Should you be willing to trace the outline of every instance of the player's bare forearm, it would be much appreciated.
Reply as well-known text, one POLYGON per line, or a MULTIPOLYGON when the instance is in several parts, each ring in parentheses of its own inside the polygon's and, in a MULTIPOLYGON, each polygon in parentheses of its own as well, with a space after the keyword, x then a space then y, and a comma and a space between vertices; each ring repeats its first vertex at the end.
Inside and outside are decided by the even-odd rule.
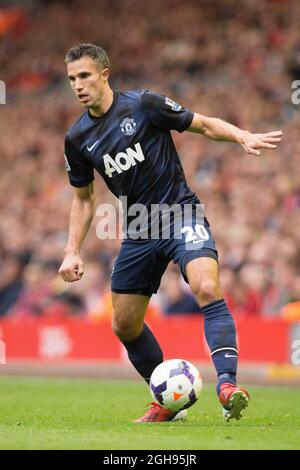
POLYGON ((93 182, 91 184, 83 188, 75 188, 74 193, 70 217, 69 235, 67 245, 65 251, 66 254, 79 254, 80 248, 85 237, 88 231, 92 221, 94 213, 94 199, 93 182))
POLYGON ((219 118, 209 117, 196 113, 195 114, 191 125, 188 129, 188 131, 202 134, 207 137, 214 140, 226 141, 239 143, 244 149, 246 153, 258 156, 260 155, 259 149, 264 148, 275 149, 281 140, 283 132, 281 130, 258 134, 252 133, 246 130, 243 130, 219 118))
POLYGON ((222 120, 218 118, 203 116, 195 112, 193 120, 189 129, 188 130, 192 132, 200 133, 207 137, 215 140, 219 140, 235 142, 239 142, 239 138, 240 140, 244 131, 233 125, 222 120))
POLYGON ((65 282, 73 282, 81 279, 84 271, 84 266, 79 254, 81 245, 87 233, 93 218, 94 210, 94 203, 93 183, 83 188, 74 189, 74 195, 72 205, 70 220, 69 235, 67 245, 65 251, 65 256, 62 264, 59 270, 59 273, 65 282))

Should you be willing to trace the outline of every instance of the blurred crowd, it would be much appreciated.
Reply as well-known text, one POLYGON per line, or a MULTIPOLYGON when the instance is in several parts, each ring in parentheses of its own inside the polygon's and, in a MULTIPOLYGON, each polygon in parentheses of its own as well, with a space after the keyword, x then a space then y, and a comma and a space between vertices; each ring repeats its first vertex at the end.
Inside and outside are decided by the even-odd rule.
MULTIPOLYGON (((174 139, 190 185, 203 202, 219 252, 223 291, 234 315, 278 315, 287 304, 300 300, 300 183, 299 172, 300 134, 299 105, 291 103, 292 82, 300 78, 300 4, 298 0, 200 0, 152 0, 148 2, 136 0, 98 0, 87 3, 83 0, 67 1, 33 1, 0 9, 0 79, 5 81, 7 89, 7 105, 0 105, 0 211, 0 316, 87 314, 98 320, 111 316, 110 273, 121 240, 100 240, 96 235, 97 215, 84 244, 82 255, 85 264, 85 273, 82 281, 71 284, 64 283, 57 274, 66 242, 72 193, 64 167, 63 150, 65 132, 82 111, 72 95, 66 77, 64 57, 68 48, 80 42, 94 42, 107 50, 112 65, 111 86, 117 89, 149 88, 168 95, 193 111, 222 118, 244 129, 257 132, 284 129, 284 138, 278 150, 263 151, 260 158, 247 156, 237 144, 215 142, 189 133, 174 133, 174 139)), ((153 297, 149 314, 200 313, 199 309, 175 265, 170 262, 158 295, 153 297)), ((95 182, 97 203, 117 203, 98 175, 95 182)))

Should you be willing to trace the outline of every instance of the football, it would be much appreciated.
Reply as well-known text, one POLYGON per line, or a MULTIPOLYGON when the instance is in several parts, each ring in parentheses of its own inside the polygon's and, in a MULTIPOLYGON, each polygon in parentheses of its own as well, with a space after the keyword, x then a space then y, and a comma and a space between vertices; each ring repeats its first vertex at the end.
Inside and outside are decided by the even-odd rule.
POLYGON ((191 363, 185 360, 179 359, 173 359, 165 361, 156 367, 151 376, 150 381, 150 390, 154 400, 163 406, 173 411, 177 411, 188 408, 196 402, 200 395, 202 388, 202 379, 201 375, 195 366, 191 363))

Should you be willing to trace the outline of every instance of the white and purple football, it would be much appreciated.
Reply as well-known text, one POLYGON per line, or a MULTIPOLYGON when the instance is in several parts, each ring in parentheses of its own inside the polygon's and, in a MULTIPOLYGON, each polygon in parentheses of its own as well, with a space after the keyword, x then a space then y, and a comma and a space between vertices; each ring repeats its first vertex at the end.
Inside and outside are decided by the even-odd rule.
POLYGON ((172 411, 177 411, 188 408, 196 402, 200 395, 202 388, 202 378, 197 368, 191 363, 182 359, 173 359, 165 361, 156 367, 151 376, 150 381, 150 390, 153 397, 156 402, 172 411))

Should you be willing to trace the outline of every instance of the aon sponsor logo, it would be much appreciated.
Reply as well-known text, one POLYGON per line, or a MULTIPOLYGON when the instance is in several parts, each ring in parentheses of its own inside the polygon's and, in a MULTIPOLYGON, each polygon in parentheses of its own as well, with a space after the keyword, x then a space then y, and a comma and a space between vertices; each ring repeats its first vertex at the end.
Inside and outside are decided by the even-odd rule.
POLYGON ((121 152, 117 153, 114 160, 109 154, 104 154, 103 158, 105 170, 105 174, 110 178, 112 178, 114 172, 117 172, 119 174, 130 169, 131 167, 136 166, 136 163, 144 161, 145 159, 140 143, 136 143, 134 149, 128 147, 125 152, 121 152))

